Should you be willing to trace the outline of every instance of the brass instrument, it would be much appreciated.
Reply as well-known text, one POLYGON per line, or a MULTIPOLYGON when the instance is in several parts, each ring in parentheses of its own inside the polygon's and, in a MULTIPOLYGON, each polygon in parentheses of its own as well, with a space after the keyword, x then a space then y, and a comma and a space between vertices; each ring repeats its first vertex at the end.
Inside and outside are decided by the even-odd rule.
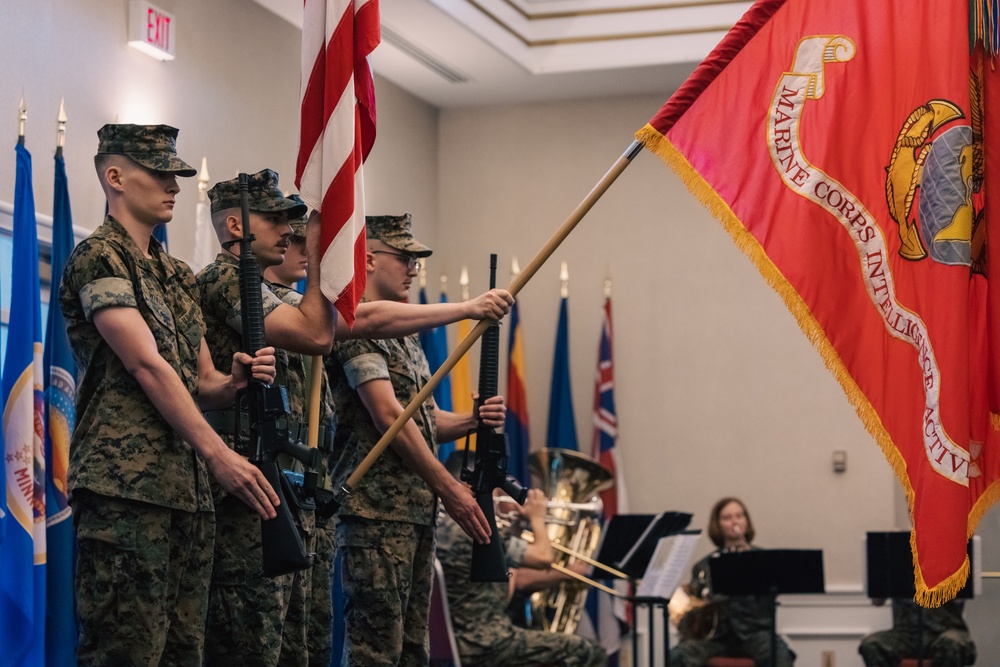
MULTIPOLYGON (((549 539, 557 551, 552 568, 565 572, 569 570, 566 566, 577 560, 594 563, 593 558, 599 546, 603 505, 598 494, 615 486, 613 476, 607 469, 589 457, 574 451, 556 448, 545 448, 534 453, 528 458, 534 488, 540 488, 550 500, 546 523, 549 539)), ((575 581, 561 583, 558 587, 534 593, 531 597, 534 618, 540 619, 546 631, 565 634, 573 634, 581 616, 587 592, 586 585, 575 581)))
POLYGON ((710 639, 714 636, 718 626, 720 608, 725 602, 725 598, 718 598, 707 600, 691 595, 689 584, 684 584, 676 589, 670 599, 668 606, 668 617, 671 624, 677 629, 681 639, 693 639, 697 640, 710 639))
MULTIPOLYGON (((673 626, 677 628, 682 639, 709 639, 714 636, 719 624, 721 610, 727 602, 727 597, 713 594, 707 598, 691 595, 691 584, 684 584, 675 591, 668 604, 669 619, 673 626)), ((733 527, 738 542, 728 547, 728 551, 746 551, 752 548, 738 525, 733 527)), ((704 591, 705 575, 703 570, 701 576, 701 583, 704 591)))
MULTIPOLYGON (((554 549, 562 552, 575 559, 597 568, 601 569, 618 578, 627 579, 628 575, 618 570, 582 554, 573 551, 561 545, 551 544, 554 549)), ((622 598, 628 598, 624 594, 601 583, 558 564, 554 563, 550 567, 589 586, 596 588, 614 596, 622 598)), ((498 509, 497 523, 499 527, 506 528, 512 526, 512 521, 505 517, 501 517, 498 509)), ((520 538, 530 543, 534 543, 534 536, 531 530, 522 530, 519 534, 520 538)), ((499 502, 516 502, 511 498, 503 496, 495 499, 499 502)))

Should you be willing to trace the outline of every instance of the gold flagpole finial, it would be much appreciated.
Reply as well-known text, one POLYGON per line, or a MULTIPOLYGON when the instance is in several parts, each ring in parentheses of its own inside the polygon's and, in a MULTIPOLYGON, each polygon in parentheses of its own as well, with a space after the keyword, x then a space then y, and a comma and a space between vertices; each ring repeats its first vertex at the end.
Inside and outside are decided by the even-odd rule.
POLYGON ((66 124, 68 119, 65 112, 64 102, 64 98, 61 98, 59 112, 57 118, 57 153, 60 155, 65 144, 65 140, 66 124))
POLYGON ((203 157, 198 179, 199 201, 203 203, 208 202, 207 194, 210 177, 207 166, 207 157, 203 157))
POLYGON ((421 262, 421 267, 419 273, 419 285, 422 290, 426 288, 427 277, 426 266, 424 262, 421 262))
POLYGON ((461 287, 462 300, 465 301, 469 299, 469 281, 468 270, 466 266, 463 266, 461 271, 460 280, 459 282, 461 287))
POLYGON ((561 285, 561 298, 568 298, 569 293, 568 286, 569 278, 568 269, 568 265, 565 261, 561 263, 560 277, 561 285))
POLYGON ((441 274, 440 279, 440 290, 442 295, 447 295, 447 285, 448 279, 445 274, 441 274))
POLYGON ((520 274, 521 270, 516 256, 513 256, 511 260, 510 276, 511 282, 520 274))
POLYGON ((18 144, 23 145, 25 142, 25 134, 27 117, 25 99, 24 101, 23 92, 19 104, 19 127, 18 144))
POLYGON ((610 298, 612 289, 612 281, 609 273, 605 279, 604 284, 604 294, 605 298, 610 298))

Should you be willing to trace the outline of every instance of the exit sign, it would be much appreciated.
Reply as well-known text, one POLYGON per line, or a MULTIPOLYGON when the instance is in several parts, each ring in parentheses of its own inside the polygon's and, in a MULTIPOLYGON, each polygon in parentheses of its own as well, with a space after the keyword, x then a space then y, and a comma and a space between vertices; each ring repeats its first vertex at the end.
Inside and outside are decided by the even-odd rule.
POLYGON ((175 56, 176 26, 175 16, 144 0, 131 0, 129 7, 129 46, 160 60, 173 60, 175 56))

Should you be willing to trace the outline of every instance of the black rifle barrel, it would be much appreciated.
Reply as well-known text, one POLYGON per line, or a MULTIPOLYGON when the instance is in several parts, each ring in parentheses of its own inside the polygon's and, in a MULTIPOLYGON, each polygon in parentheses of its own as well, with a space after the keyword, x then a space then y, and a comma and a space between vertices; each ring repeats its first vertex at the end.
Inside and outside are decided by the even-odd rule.
MULTIPOLYGON (((251 462, 261 471, 280 499, 276 518, 261 521, 262 548, 262 572, 264 576, 273 577, 310 567, 313 559, 306 551, 304 542, 290 510, 290 484, 277 465, 277 455, 289 449, 287 425, 287 397, 283 387, 266 385, 250 375, 246 389, 240 391, 237 396, 237 410, 248 413, 251 433, 251 462)), ((251 232, 247 173, 240 173, 238 179, 243 233, 240 241, 239 282, 241 305, 243 350, 252 356, 265 345, 261 272, 251 245, 254 238, 251 232)))

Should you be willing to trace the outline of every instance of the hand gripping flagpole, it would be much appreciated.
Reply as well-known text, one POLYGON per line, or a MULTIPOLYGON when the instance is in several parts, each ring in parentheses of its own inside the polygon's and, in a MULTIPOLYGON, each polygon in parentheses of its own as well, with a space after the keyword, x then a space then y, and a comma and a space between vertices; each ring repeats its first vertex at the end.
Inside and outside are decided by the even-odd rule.
MULTIPOLYGON (((440 382, 490 326, 490 320, 481 320, 462 341, 404 409, 361 463, 337 492, 336 502, 339 507, 407 422, 430 396, 440 382)), ((513 278, 507 289, 514 297, 534 275, 626 168, 643 147, 638 141, 633 141, 626 151, 622 154, 521 273, 513 278)))

